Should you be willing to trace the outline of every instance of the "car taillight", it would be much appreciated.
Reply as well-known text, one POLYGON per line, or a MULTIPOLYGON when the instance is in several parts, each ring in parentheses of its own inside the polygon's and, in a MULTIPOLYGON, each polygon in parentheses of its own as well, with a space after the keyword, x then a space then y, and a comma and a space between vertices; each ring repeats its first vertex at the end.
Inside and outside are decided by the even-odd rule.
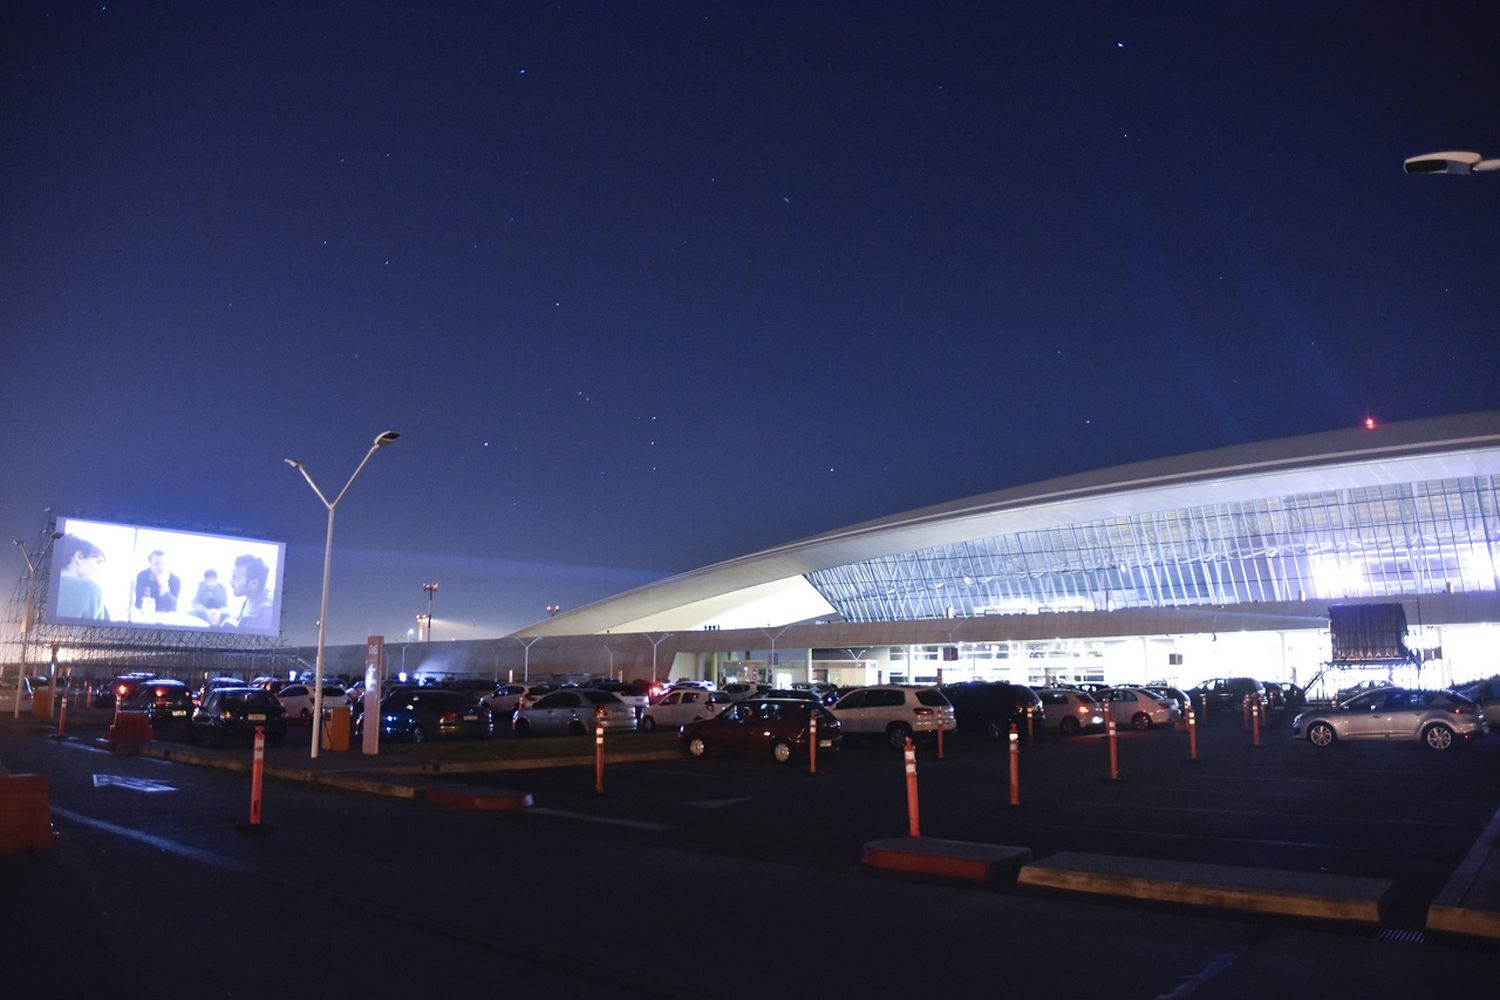
POLYGON ((605 719, 607 716, 607 710, 602 706, 596 706, 594 710, 594 715, 596 719, 605 719))
POLYGON ((439 719, 439 724, 451 724, 457 721, 459 717, 459 713, 454 710, 448 710, 441 713, 439 719))
POLYGON ((1453 705, 1449 710, 1452 714, 1461 715, 1475 714, 1476 710, 1474 706, 1464 705, 1453 705))
POLYGON ((222 721, 230 721, 233 717, 231 711, 227 709, 221 710, 220 717, 222 721))
POLYGON ((1092 712, 1092 708, 1088 705, 1080 704, 1077 708, 1078 714, 1089 714, 1092 712))
POLYGON ((914 714, 919 717, 926 716, 934 715, 934 710, 926 707, 919 707, 914 709, 914 714))

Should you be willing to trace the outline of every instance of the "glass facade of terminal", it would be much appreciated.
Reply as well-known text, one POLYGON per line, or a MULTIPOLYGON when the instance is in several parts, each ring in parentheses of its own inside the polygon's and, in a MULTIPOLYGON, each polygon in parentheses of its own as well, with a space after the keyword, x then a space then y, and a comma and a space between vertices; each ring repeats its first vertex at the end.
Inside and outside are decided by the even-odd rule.
POLYGON ((873 622, 1025 613, 1350 598, 1384 598, 1442 591, 1494 591, 1500 583, 1500 506, 1495 475, 1251 499, 1086 522, 1055 528, 995 536, 864 561, 810 573, 807 578, 848 621, 873 622))

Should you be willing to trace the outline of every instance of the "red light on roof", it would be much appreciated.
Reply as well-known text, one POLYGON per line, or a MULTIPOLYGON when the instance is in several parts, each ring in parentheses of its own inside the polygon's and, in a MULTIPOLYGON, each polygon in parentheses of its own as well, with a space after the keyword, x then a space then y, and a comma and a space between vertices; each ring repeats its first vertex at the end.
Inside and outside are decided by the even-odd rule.
POLYGON ((1367 416, 1364 421, 1365 428, 1373 430, 1376 426, 1376 422, 1373 416, 1367 416))

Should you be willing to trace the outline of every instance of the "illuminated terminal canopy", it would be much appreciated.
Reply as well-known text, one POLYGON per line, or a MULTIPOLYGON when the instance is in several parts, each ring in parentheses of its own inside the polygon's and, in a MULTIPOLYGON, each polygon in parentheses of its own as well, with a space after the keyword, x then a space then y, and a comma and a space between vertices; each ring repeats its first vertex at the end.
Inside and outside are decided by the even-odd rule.
POLYGON ((854 525, 700 569, 544 620, 518 633, 533 636, 669 629, 744 628, 811 620, 894 622, 1067 611, 1096 613, 1131 608, 1184 608, 1317 600, 1376 599, 1428 593, 1495 592, 1500 578, 1500 410, 1483 413, 1353 428, 1139 463, 1012 488, 854 525))

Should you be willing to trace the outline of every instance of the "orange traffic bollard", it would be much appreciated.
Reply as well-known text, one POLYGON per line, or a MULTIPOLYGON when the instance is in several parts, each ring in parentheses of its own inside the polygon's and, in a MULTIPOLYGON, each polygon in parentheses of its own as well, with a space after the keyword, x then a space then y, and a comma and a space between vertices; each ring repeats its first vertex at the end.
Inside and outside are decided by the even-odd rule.
POLYGON ((1010 797, 1010 805, 1014 807, 1020 805, 1019 786, 1020 781, 1019 772, 1019 736, 1016 724, 1012 723, 1010 727, 1009 738, 1010 797))
POLYGON ((596 775, 595 794, 603 796, 604 792, 604 720, 601 718, 596 721, 595 744, 595 755, 596 775))
POLYGON ((1028 745, 1034 745, 1035 741, 1035 706, 1032 704, 1028 704, 1026 710, 1027 734, 1027 741, 1028 745))
POLYGON ((904 741, 904 763, 906 778, 907 802, 909 818, 909 835, 913 838, 920 838, 919 812, 915 748, 909 735, 904 741))
POLYGON ((817 720, 818 708, 812 707, 809 712, 808 732, 809 766, 809 774, 817 774, 816 761, 818 741, 817 730, 817 720))
POLYGON ((1242 728, 1246 730, 1250 729, 1251 701, 1250 694, 1246 694, 1243 698, 1243 713, 1242 728))
POLYGON ((1119 780, 1118 765, 1117 728, 1109 702, 1104 703, 1107 739, 1109 749, 1110 769, 1109 780, 1119 780))
POLYGON ((249 823, 239 826, 240 832, 261 832, 261 805, 264 769, 265 737, 265 730, 263 726, 257 726, 255 731, 252 770, 252 779, 249 823))
POLYGON ((1197 738, 1197 729, 1196 714, 1190 706, 1187 711, 1187 724, 1190 740, 1190 759, 1193 763, 1198 761, 1197 738))
POLYGON ((1259 749, 1262 745, 1260 735, 1260 704, 1258 699, 1253 701, 1251 705, 1252 725, 1252 746, 1259 749))
POLYGON ((63 738, 65 734, 68 702, 68 697, 67 690, 64 689, 60 701, 60 708, 58 725, 55 737, 59 739, 63 738))

